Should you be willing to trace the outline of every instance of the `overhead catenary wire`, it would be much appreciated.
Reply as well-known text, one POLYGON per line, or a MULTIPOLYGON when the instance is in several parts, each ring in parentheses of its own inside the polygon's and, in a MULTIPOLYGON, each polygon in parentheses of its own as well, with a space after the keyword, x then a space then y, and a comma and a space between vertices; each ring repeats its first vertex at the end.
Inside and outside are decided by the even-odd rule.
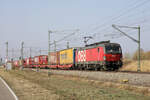
MULTIPOLYGON (((93 35, 95 37, 96 35, 100 35, 100 34, 106 34, 102 32, 104 30, 104 31, 106 31, 106 29, 109 29, 105 26, 108 25, 108 27, 110 27, 107 23, 103 26, 98 28, 99 29, 101 30, 99 32, 94 32, 94 31, 96 31, 96 30, 93 30, 93 32, 91 32, 92 34, 91 35, 93 35), (104 27, 105 29, 103 29, 104 27), (103 30, 102 30, 103 29, 103 30)), ((130 16, 128 14, 122 15, 121 16, 113 20, 110 20, 110 21, 121 21, 122 24, 122 21, 121 20, 122 20, 123 17, 127 17, 127 16, 130 16)), ((135 4, 140 6, 140 5, 143 6, 142 4, 144 3, 144 4, 147 4, 145 2, 147 2, 148 0, 140 1, 138 2, 136 1, 138 3, 135 3, 135 4), (146 1, 144 2, 144 1, 146 1)), ((69 38, 67 38, 69 41, 75 41, 74 37, 72 37, 70 36, 69 38), (70 37, 71 37, 71 38, 70 37), (73 39, 72 39, 73 38, 73 39)), ((63 38, 58 40, 58 43, 57 44, 63 41, 65 41, 66 42, 66 38, 63 38)), ((136 10, 138 6, 136 6, 134 5, 134 7, 131 7, 133 8, 136 7, 136 10)), ((146 21, 144 23, 148 23, 146 21)), ((121 14, 118 14, 118 16, 121 14)), ((110 23, 109 20, 108 23, 110 23)), ((127 12, 126 10, 125 12, 127 12)), ((123 12, 120 12, 123 13, 123 12)), ((112 16, 111 19, 112 19, 112 16)), ((124 9, 123 9, 124 10, 124 9)), ((134 10, 134 9, 133 9, 134 10)), ((134 13, 133 14, 134 14, 134 13)), ((133 17, 134 17, 134 16, 133 17)), ((115 18, 115 17, 114 18, 115 18)), ((138 23, 138 22, 137 22, 138 23)), ((140 22, 139 22, 140 23, 140 22)), ((142 23, 142 22, 141 22, 142 23)), ((72 35, 73 36, 73 35, 72 35)), ((53 44, 52 44, 53 45, 53 44)), ((64 46, 65 46, 65 45, 64 46)))
POLYGON ((98 25, 97 27, 93 28, 93 32, 94 31, 100 28, 108 26, 108 23, 109 25, 110 21, 114 21, 121 17, 122 16, 124 16, 124 14, 128 13, 142 6, 144 6, 144 4, 148 4, 146 3, 150 2, 150 0, 145 0, 145 1, 138 3, 139 2, 135 3, 138 5, 135 5, 131 8, 128 9, 123 12, 122 12, 118 15, 114 17, 112 17, 109 21, 109 18, 106 22, 106 23, 101 24, 100 26, 98 25))
MULTIPOLYGON (((94 37, 95 35, 99 33, 102 33, 102 31, 108 30, 109 27, 110 27, 109 23, 110 23, 110 21, 115 21, 116 20, 116 22, 119 21, 119 20, 116 19, 120 18, 121 16, 124 16, 123 14, 125 13, 129 13, 129 12, 133 11, 133 8, 134 8, 134 10, 142 6, 150 1, 149 0, 145 0, 145 1, 136 4, 138 4, 132 7, 132 8, 129 8, 128 10, 125 10, 126 11, 115 17, 111 18, 111 20, 107 21, 106 23, 101 24, 101 26, 97 26, 96 28, 93 29, 93 31, 96 31, 97 29, 100 29, 100 31, 97 32, 94 32, 94 34, 91 35, 94 37)), ((127 15, 127 14, 125 16, 127 15)), ((121 20, 121 19, 120 20, 121 20)))
MULTIPOLYGON (((87 29, 91 28, 93 26, 96 25, 96 27, 92 29, 91 31, 94 31, 96 27, 100 26, 101 27, 105 26, 108 23, 109 23, 109 21, 110 21, 115 18, 114 17, 116 17, 116 13, 115 14, 109 16, 107 18, 106 17, 103 19, 105 21, 106 20, 107 21, 101 24, 97 25, 99 23, 91 24, 87 26, 87 29), (107 20, 106 19, 107 19, 107 20)), ((117 12, 117 15, 118 13, 125 11, 126 8, 130 7, 130 6, 132 6, 140 2, 136 2, 140 0, 133 0, 132 1, 130 0, 131 4, 128 5, 128 6, 125 6, 126 7, 120 10, 117 12)), ((99 21, 98 21, 99 22, 99 21)))
MULTIPOLYGON (((147 2, 149 1, 147 0, 146 1, 138 3, 139 2, 135 2, 138 4, 133 7, 132 8, 132 9, 131 8, 126 11, 125 9, 125 12, 122 13, 118 16, 116 16, 110 19, 110 21, 108 21, 105 23, 101 24, 100 28, 99 26, 93 29, 93 31, 98 30, 96 29, 101 28, 101 29, 101 32, 103 27, 104 29, 102 30, 108 30, 108 27, 110 27, 109 24, 106 23, 109 23, 111 21, 115 21, 113 20, 120 21, 115 19, 117 19, 123 15, 124 13, 129 12, 130 12, 131 9, 132 10, 134 8, 136 8, 140 6, 144 6, 142 5, 145 4, 147 2), (105 24, 106 24, 106 25, 105 26, 105 24)), ((96 32, 91 36, 95 37, 97 33, 98 35, 100 33, 100 31, 98 32, 96 32)), ((129 16, 129 15, 128 14, 128 16, 129 16)))
MULTIPOLYGON (((137 25, 141 25, 142 26, 147 23, 148 25, 148 20, 147 19, 143 19, 142 21, 135 22, 131 24, 123 24, 126 25, 134 26, 137 25)), ((118 37, 114 36, 113 37, 112 39, 123 37, 122 36, 121 34, 120 36, 116 34, 117 36, 118 37), (114 37, 115 37, 116 38, 114 38, 114 37)), ((101 32, 103 31, 107 31, 105 30, 109 31, 108 30, 108 28, 104 28, 106 29, 101 30, 101 32)), ((102 33, 104 34, 104 38, 108 32, 107 33, 102 33)), ((93 36, 99 33, 101 33, 99 32, 97 32, 97 33, 93 35, 93 36)), ((131 31, 132 30, 128 30, 127 32, 131 31)), ((109 32, 109 34, 110 34, 110 33, 109 32)))
MULTIPOLYGON (((65 40, 65 39, 70 37, 76 34, 76 32, 74 32, 66 36, 64 36, 64 37, 60 39, 55 41, 57 43, 62 41, 65 40)), ((54 45, 54 41, 53 43, 50 45, 54 45)))
MULTIPOLYGON (((149 19, 140 18, 143 20, 140 20, 140 21, 129 24, 125 24, 127 25, 132 26, 138 25, 142 25, 141 26, 145 24, 148 24, 149 19)), ((119 34, 115 34, 113 33, 111 34, 104 34, 104 37, 108 37, 107 36, 112 38, 113 39, 122 37, 124 35, 119 34)), ((129 33, 129 32, 133 34, 137 33, 135 32, 131 32, 133 31, 135 30, 133 30, 129 29, 125 31, 128 33, 129 33)), ((145 33, 145 27, 142 28, 144 28, 143 30, 145 33)), ((147 27, 148 29, 150 28, 148 27, 147 27)))

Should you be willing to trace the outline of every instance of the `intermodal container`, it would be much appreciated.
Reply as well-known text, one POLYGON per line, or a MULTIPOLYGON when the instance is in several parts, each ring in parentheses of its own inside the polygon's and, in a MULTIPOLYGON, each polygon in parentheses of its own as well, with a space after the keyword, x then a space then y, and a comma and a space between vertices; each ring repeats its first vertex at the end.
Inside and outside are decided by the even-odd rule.
POLYGON ((40 57, 39 56, 35 56, 34 59, 34 65, 36 65, 40 64, 40 57))
POLYGON ((41 65, 47 65, 48 63, 48 56, 46 55, 40 55, 39 58, 40 59, 39 62, 41 65))
POLYGON ((19 67, 19 61, 17 60, 15 61, 13 62, 15 63, 13 63, 15 67, 19 67))
POLYGON ((47 67, 48 61, 48 56, 46 55, 41 55, 39 56, 35 56, 34 59, 34 66, 37 67, 47 67))
POLYGON ((50 52, 49 55, 49 61, 51 65, 59 65, 59 52, 50 52))
POLYGON ((29 57, 30 58, 26 58, 25 61, 25 65, 28 67, 32 67, 33 63, 33 58, 29 57))
POLYGON ((69 48, 71 49, 67 49, 60 51, 60 65, 63 65, 74 64, 74 48, 69 48))

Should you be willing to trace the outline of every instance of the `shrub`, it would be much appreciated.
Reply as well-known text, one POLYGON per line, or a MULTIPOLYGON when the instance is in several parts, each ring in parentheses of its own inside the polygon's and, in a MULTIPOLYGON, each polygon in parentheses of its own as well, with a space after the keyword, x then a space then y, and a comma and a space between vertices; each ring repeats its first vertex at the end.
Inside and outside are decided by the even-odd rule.
MULTIPOLYGON (((142 49, 140 50, 141 56, 140 55, 141 59, 142 60, 150 60, 150 51, 144 52, 144 50, 142 49)), ((137 49, 133 56, 133 60, 138 60, 138 51, 137 49)))

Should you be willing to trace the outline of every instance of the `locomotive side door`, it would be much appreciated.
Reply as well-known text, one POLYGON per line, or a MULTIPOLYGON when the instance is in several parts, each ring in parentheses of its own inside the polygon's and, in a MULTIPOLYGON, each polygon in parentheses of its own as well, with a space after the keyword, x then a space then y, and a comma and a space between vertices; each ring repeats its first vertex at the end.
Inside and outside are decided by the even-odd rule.
POLYGON ((101 61, 99 62, 103 61, 104 52, 103 47, 99 47, 99 48, 98 52, 99 50, 98 54, 99 56, 98 57, 98 61, 101 61))
POLYGON ((97 61, 100 61, 100 48, 98 46, 97 50, 98 54, 98 58, 97 61))

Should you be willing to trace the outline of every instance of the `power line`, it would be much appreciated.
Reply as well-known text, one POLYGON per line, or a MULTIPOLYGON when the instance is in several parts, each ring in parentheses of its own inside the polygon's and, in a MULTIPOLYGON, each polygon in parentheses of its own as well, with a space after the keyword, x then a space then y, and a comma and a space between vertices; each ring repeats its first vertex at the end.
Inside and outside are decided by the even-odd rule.
MULTIPOLYGON (((134 6, 133 8, 129 9, 125 12, 121 14, 120 14, 118 18, 115 19, 117 19, 122 16, 127 16, 123 14, 131 12, 140 7, 143 6, 149 2, 150 2, 150 0, 147 0, 139 4, 134 6)), ((120 19, 121 20, 116 20, 118 21, 122 20, 120 19)), ((127 17, 129 17, 128 15, 127 17)), ((130 14, 130 16, 131 16, 131 15, 130 14)))
MULTIPOLYGON (((127 13, 131 12, 140 7, 143 6, 149 2, 149 0, 147 0, 143 2, 137 5, 136 5, 132 8, 127 10, 126 13, 127 13)), ((127 16, 123 14, 125 13, 123 13, 119 16, 121 17, 122 16, 127 16)), ((132 15, 128 15, 127 17, 131 16, 132 15)), ((121 20, 116 20, 119 21, 121 20)), ((117 17, 117 19, 118 19, 118 18, 117 17)))
MULTIPOLYGON (((144 23, 148 23, 148 20, 150 19, 145 19, 143 18, 143 20, 129 24, 128 25, 132 26, 136 24, 137 26, 137 24, 140 25, 144 23)), ((98 34, 99 32, 95 33, 94 32, 93 37, 96 37, 94 35, 98 34)), ((107 30, 108 30, 108 28, 106 28, 100 31, 107 30)), ((135 19, 135 20, 139 20, 140 19, 135 19)), ((128 32, 131 30, 127 31, 128 32)), ((141 19, 142 19, 141 17, 140 20, 141 19)), ((127 24, 127 23, 126 22, 126 24, 127 24)), ((118 37, 117 36, 117 38, 118 38, 118 37)))
MULTIPOLYGON (((76 32, 72 32, 74 33, 68 34, 68 35, 63 37, 63 38, 60 39, 55 41, 56 42, 54 42, 49 45, 55 45, 53 44, 58 43, 72 36, 76 34, 76 32)), ((77 32, 79 31, 78 29, 77 32)))
MULTIPOLYGON (((100 25, 102 26, 98 26, 92 30, 96 30, 100 28, 108 26, 107 27, 110 25, 104 25, 111 21, 115 20, 122 16, 126 13, 128 13, 132 11, 134 10, 132 9, 137 9, 137 8, 142 6, 150 1, 150 0, 146 0, 143 2, 141 2, 133 7, 129 9, 117 16, 112 18, 111 20, 103 24, 100 25)), ((98 34, 96 33, 92 35, 98 34)), ((106 27, 105 29, 107 29, 106 27)), ((104 29, 103 28, 103 30, 104 30, 104 29)))
MULTIPOLYGON (((100 27, 104 26, 106 24, 109 22, 108 20, 111 20, 114 19, 114 16, 116 16, 116 14, 107 17, 110 18, 105 22, 101 24, 100 24, 100 27), (113 18, 112 17, 113 17, 113 18)), ((137 0, 134 1, 132 0, 133 2, 126 7, 120 10, 119 12, 123 12, 124 11, 124 9, 128 8, 128 6, 130 7, 131 6, 135 5, 137 3, 138 3, 137 0)), ((94 24, 89 25, 87 28, 89 29, 90 28, 94 25, 94 24)), ((107 18, 104 18, 104 20, 107 19, 107 18)), ((95 30, 95 28, 93 30, 95 30)), ((95 25, 97 25, 95 24, 95 25)), ((99 25, 97 27, 99 26, 99 25)), ((117 13, 118 14, 118 13, 117 13)))

